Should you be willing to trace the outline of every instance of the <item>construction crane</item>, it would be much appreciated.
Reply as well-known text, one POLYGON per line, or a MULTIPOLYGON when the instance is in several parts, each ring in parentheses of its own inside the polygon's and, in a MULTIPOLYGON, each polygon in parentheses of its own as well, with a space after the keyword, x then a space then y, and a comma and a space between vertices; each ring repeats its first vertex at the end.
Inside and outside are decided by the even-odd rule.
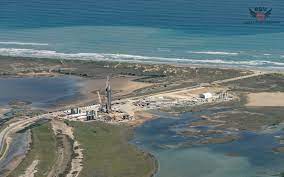
POLYGON ((97 93, 100 105, 102 106, 102 102, 101 98, 100 93, 98 90, 97 93))

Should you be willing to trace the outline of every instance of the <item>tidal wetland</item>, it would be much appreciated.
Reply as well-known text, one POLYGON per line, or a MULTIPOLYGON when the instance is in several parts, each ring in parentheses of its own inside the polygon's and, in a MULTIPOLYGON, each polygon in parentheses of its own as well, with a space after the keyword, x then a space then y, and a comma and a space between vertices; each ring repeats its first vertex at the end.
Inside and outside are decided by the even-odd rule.
MULTIPOLYGON (((1 95, 1 128, 3 141, 0 164, 1 175, 6 176, 68 176, 100 176, 104 177, 115 176, 131 177, 141 176, 170 177, 174 176, 187 177, 225 177, 229 176, 236 177, 242 176, 255 177, 281 176, 284 170, 283 161, 284 157, 283 150, 283 115, 284 111, 281 100, 284 86, 282 73, 259 72, 242 70, 213 68, 189 68, 185 66, 161 65, 150 65, 127 63, 97 62, 81 61, 66 61, 63 65, 57 60, 23 59, 15 58, 10 61, 21 61, 21 70, 17 71, 0 68, 2 73, 1 84, 2 93, 7 92, 1 95), (105 74, 111 74, 113 78, 113 95, 115 100, 125 99, 150 95, 158 95, 177 97, 192 95, 197 95, 204 92, 227 90, 234 98, 224 102, 213 102, 205 101, 200 104, 188 104, 146 111, 135 112, 136 119, 125 123, 112 123, 96 121, 84 122, 67 120, 61 120, 51 111, 89 102, 98 102, 96 92, 103 92, 105 74), (270 96, 275 99, 260 105, 258 100, 264 100, 270 96), (40 67, 43 61, 46 68, 40 67), (9 125, 16 125, 10 129, 9 125)), ((2 60, 4 66, 7 60, 2 60)))

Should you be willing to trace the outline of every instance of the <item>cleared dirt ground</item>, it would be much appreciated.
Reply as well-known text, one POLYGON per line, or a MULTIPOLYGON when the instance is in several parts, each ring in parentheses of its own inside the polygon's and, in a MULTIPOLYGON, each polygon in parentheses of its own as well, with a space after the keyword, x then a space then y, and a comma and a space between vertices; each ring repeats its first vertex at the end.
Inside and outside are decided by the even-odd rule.
POLYGON ((273 93, 266 92, 262 92, 260 93, 252 93, 248 94, 248 104, 247 102, 246 106, 271 106, 280 107, 284 106, 284 92, 271 92, 273 93))

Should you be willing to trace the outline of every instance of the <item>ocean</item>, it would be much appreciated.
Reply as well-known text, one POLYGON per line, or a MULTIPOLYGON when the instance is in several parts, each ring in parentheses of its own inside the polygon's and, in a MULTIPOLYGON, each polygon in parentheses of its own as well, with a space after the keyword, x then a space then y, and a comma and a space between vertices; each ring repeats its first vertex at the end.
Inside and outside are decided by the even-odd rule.
POLYGON ((78 1, 74 0, 0 0, 0 55, 9 56, 18 56, 48 58, 77 59, 141 62, 152 62, 182 64, 200 64, 216 66, 220 65, 238 67, 256 67, 282 70, 284 66, 284 47, 283 43, 284 35, 284 1, 278 0, 240 0, 236 1, 230 0, 148 0, 105 0, 101 1, 85 0, 78 1), (250 14, 249 8, 256 12, 262 12, 267 15, 261 19, 257 19, 250 14))

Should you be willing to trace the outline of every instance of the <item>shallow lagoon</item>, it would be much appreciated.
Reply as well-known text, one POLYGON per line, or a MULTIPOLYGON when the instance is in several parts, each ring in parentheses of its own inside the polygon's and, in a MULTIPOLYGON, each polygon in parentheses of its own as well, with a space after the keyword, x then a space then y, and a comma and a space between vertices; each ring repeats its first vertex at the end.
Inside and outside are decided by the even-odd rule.
POLYGON ((20 78, 0 78, 0 106, 6 105, 10 102, 16 100, 32 102, 32 107, 37 107, 44 108, 54 106, 59 101, 67 101, 75 98, 80 96, 79 89, 79 85, 77 84, 78 80, 74 77, 64 76, 57 77, 42 77, 20 78))
MULTIPOLYGON (((31 106, 34 108, 48 108, 53 107, 60 103, 67 101, 71 101, 83 97, 80 94, 81 83, 79 78, 71 76, 59 76, 57 77, 40 77, 18 78, 0 78, 0 106, 8 106, 9 102, 17 100, 31 102, 31 106)), ((28 143, 29 136, 30 136, 28 131, 23 131, 16 134, 9 150, 6 158, 0 160, 0 176, 6 169, 8 164, 12 163, 14 158, 24 155, 27 151, 29 146, 28 143)), ((6 117, 10 116, 9 112, 6 117)))
POLYGON ((148 122, 136 129, 135 137, 133 143, 150 152, 156 157, 159 162, 159 169, 155 177, 241 177, 258 177, 279 176, 280 173, 284 171, 284 154, 274 153, 271 149, 279 144, 275 136, 284 136, 283 132, 276 132, 268 134, 257 134, 250 132, 240 132, 241 139, 233 142, 222 144, 200 145, 195 145, 191 147, 183 146, 195 139, 194 137, 189 137, 177 134, 177 129, 183 129, 198 116, 190 113, 187 113, 178 118, 164 118, 163 115, 158 119, 148 122))

